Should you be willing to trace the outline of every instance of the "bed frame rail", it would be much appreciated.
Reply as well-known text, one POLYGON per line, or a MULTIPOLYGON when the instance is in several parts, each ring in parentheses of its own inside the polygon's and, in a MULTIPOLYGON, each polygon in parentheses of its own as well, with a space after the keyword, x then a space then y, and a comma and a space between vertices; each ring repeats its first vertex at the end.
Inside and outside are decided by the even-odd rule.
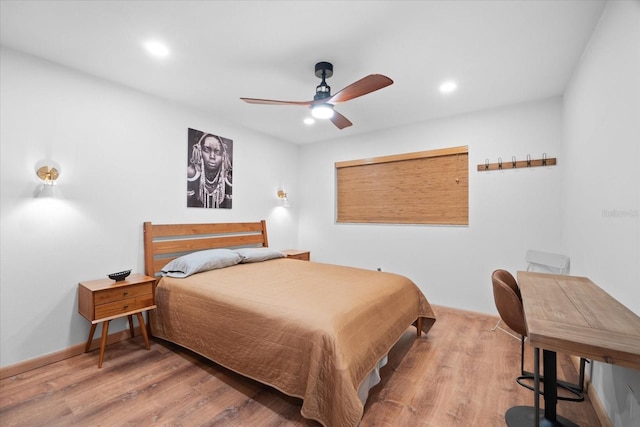
POLYGON ((198 224, 154 224, 145 221, 143 225, 144 237, 144 246, 145 274, 149 276, 156 276, 167 263, 178 257, 194 251, 217 248, 258 247, 268 247, 268 239, 265 219, 258 222, 226 223, 198 224))

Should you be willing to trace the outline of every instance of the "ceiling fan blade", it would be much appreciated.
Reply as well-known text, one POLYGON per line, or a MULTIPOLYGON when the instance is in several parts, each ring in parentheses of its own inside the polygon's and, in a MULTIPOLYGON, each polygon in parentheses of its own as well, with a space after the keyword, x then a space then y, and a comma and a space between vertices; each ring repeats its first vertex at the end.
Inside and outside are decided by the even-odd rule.
POLYGON ((392 84, 393 80, 383 75, 377 74, 371 74, 355 82, 333 95, 327 102, 335 103, 344 102, 367 94, 376 91, 392 84))
POLYGON ((334 114, 330 119, 333 124, 340 129, 343 129, 352 125, 352 122, 346 118, 346 117, 334 110, 334 114))
POLYGON ((252 104, 275 105, 292 105, 307 106, 311 105, 313 101, 283 101, 263 99, 247 98, 239 98, 248 103, 252 104))

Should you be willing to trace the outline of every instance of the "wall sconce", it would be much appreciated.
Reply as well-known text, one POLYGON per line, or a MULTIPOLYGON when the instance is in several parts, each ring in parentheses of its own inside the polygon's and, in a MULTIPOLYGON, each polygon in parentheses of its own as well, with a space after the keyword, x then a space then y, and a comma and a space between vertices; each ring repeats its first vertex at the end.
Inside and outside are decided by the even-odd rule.
POLYGON ((55 186, 56 181, 59 177, 61 172, 61 168, 56 162, 49 160, 37 162, 35 169, 36 174, 42 183, 36 194, 36 197, 55 197, 60 195, 55 186))
POLYGON ((277 194, 278 199, 280 200, 283 207, 288 207, 290 206, 288 201, 287 194, 283 189, 278 189, 277 194))

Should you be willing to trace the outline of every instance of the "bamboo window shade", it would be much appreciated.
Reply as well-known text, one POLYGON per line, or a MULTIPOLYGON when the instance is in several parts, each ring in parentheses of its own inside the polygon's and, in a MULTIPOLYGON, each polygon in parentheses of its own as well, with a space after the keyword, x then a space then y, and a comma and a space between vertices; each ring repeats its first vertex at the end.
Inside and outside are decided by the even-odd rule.
POLYGON ((435 150, 335 163, 337 190, 337 223, 383 223, 418 224, 468 225, 468 146, 462 146, 435 150))

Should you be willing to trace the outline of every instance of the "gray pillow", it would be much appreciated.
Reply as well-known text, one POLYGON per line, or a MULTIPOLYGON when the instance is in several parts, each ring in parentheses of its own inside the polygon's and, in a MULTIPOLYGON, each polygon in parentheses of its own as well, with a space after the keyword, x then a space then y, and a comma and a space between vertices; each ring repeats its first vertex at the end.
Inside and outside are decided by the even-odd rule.
POLYGON ((244 248, 236 249, 236 251, 241 257, 241 263, 246 263, 259 262, 268 260, 273 259, 286 257, 285 253, 266 247, 261 247, 259 248, 244 248))
POLYGON ((199 272, 222 268, 238 264, 242 259, 240 255, 234 251, 227 249, 212 249, 208 250, 194 252, 180 257, 173 260, 162 268, 161 275, 179 278, 184 278, 199 272))

